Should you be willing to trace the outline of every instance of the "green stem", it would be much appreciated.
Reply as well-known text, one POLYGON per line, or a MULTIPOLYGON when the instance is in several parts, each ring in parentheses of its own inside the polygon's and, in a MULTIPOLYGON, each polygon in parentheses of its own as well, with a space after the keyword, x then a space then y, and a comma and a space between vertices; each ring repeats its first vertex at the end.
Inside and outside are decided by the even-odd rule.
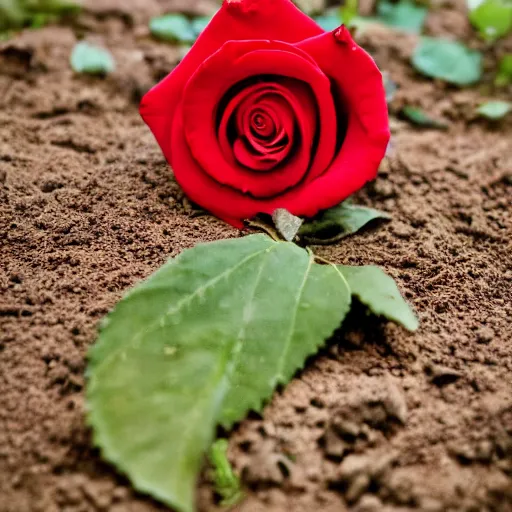
POLYGON ((247 220, 246 223, 247 226, 264 232, 268 235, 275 241, 279 242, 284 240, 279 236, 277 231, 270 226, 263 222, 258 220, 247 220))

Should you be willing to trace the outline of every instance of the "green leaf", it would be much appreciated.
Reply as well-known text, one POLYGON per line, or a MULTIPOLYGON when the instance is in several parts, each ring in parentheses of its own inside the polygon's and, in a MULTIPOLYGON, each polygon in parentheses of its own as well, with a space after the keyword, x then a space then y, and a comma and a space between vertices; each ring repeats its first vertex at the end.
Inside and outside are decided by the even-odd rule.
POLYGON ((448 125, 441 121, 432 118, 425 113, 421 108, 410 106, 405 106, 401 111, 402 116, 409 121, 414 124, 420 126, 428 128, 441 129, 447 129, 448 125))
POLYGON ((22 26, 25 20, 25 14, 24 10, 20 4, 17 0, 0 0, 0 31, 9 29, 13 28, 17 28, 22 26))
POLYGON ((203 17, 197 17, 193 19, 192 18, 191 24, 192 30, 193 30, 196 37, 200 35, 204 29, 205 29, 212 19, 212 16, 205 16, 203 17))
POLYGON ((113 72, 115 69, 115 62, 109 51, 103 48, 96 46, 85 41, 82 41, 76 44, 72 52, 70 61, 72 69, 76 72, 94 75, 104 75, 113 72))
POLYGON ((291 242, 295 237, 300 227, 303 223, 303 219, 299 217, 295 216, 283 208, 278 208, 280 209, 276 209, 272 215, 272 219, 277 230, 284 238, 287 241, 291 242))
POLYGON ((191 43, 195 42, 197 35, 197 25, 195 28, 190 20, 181 14, 167 14, 165 15, 151 19, 149 26, 151 34, 158 39, 165 41, 174 43, 176 42, 191 43))
POLYGON ((244 496, 239 478, 234 472, 227 456, 228 442, 226 439, 219 439, 213 443, 208 456, 213 467, 213 479, 216 493, 222 498, 221 506, 231 507, 240 502, 244 496))
POLYGON ((4 30, 21 28, 28 25, 32 28, 37 28, 46 24, 47 22, 66 14, 74 14, 80 11, 80 5, 74 1, 68 0, 0 0, 0 31, 4 30))
POLYGON ((59 15, 71 14, 78 13, 81 8, 80 3, 72 0, 26 0, 20 3, 25 5, 27 10, 32 13, 41 13, 59 15))
POLYGON ((333 243, 341 239, 358 231, 372 221, 378 219, 390 219, 389 215, 374 209, 361 206, 352 205, 345 202, 333 208, 326 210, 312 220, 304 223, 299 231, 299 235, 306 239, 310 243, 320 244, 323 243, 333 243))
POLYGON ((335 31, 341 24, 341 17, 337 14, 333 13, 314 17, 314 21, 324 30, 327 32, 335 31))
POLYGON ((508 34, 512 29, 512 2, 509 0, 478 0, 474 1, 469 1, 468 4, 470 10, 469 14, 469 18, 471 22, 479 31, 483 39, 491 42, 508 34))
POLYGON ((181 512, 193 511, 196 479, 205 453, 212 441, 217 423, 229 428, 251 409, 259 411, 277 385, 288 382, 309 356, 315 353, 341 323, 350 307, 350 292, 343 276, 333 265, 320 265, 313 262, 313 255, 291 243, 275 242, 264 234, 200 245, 185 251, 127 294, 106 319, 98 340, 89 353, 87 397, 90 423, 93 427, 95 441, 107 459, 128 475, 137 489, 150 494, 181 512))
POLYGON ((363 266, 359 267, 338 265, 337 267, 346 279, 353 295, 375 315, 384 317, 401 325, 410 331, 417 331, 419 324, 418 319, 411 308, 402 297, 394 280, 381 269, 375 266, 363 266))
POLYGON ((422 37, 413 54, 412 61, 414 67, 420 72, 427 76, 440 79, 460 86, 473 84, 481 78, 482 70, 482 56, 480 52, 468 48, 461 43, 444 39, 439 39, 428 37, 422 37))
POLYGON ((498 72, 494 83, 498 86, 505 86, 512 82, 512 53, 504 55, 500 60, 498 72))
POLYGON ((347 26, 352 26, 352 21, 357 17, 358 11, 358 0, 345 0, 344 5, 340 9, 340 16, 343 23, 347 26))
POLYGON ((428 11, 426 7, 417 5, 413 2, 408 0, 402 0, 397 3, 392 2, 388 0, 380 0, 377 7, 378 20, 386 25, 412 33, 420 33, 423 27, 428 11))
POLYGON ((504 101, 492 101, 482 104, 477 110, 478 114, 488 119, 493 120, 498 120, 506 116, 512 109, 512 103, 504 101))
POLYGON ((327 32, 333 31, 340 27, 341 24, 356 28, 360 34, 369 23, 375 23, 376 19, 367 17, 363 17, 355 15, 351 17, 350 9, 347 11, 343 11, 343 8, 333 11, 329 10, 325 14, 313 17, 314 21, 324 30, 327 32))

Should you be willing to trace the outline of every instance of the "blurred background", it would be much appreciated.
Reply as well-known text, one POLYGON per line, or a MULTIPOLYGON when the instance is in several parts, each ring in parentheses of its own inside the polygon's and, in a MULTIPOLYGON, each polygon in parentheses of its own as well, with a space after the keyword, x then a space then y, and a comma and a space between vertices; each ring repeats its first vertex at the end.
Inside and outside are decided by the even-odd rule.
MULTIPOLYGON (((319 254, 336 263, 381 265, 394 278, 421 318, 421 330, 414 337, 391 325, 368 321, 347 323, 332 344, 258 416, 248 418, 230 436, 230 457, 249 495, 238 511, 488 511, 512 511, 511 274, 512 198, 512 5, 510 0, 352 1, 298 0, 297 5, 328 31, 345 22, 383 71, 393 139, 376 181, 357 194, 354 201, 391 213, 393 220, 379 229, 364 231, 357 241, 319 249, 319 254)), ((102 461, 85 424, 84 381, 87 349, 96 337, 96 325, 129 287, 153 272, 164 261, 196 243, 239 235, 235 229, 198 212, 183 194, 136 109, 143 94, 178 64, 220 5, 207 0, 0 0, 0 512, 146 512, 166 509, 132 490, 127 480, 102 461)), ((198 490, 200 510, 216 510, 218 500, 206 475, 198 490)))

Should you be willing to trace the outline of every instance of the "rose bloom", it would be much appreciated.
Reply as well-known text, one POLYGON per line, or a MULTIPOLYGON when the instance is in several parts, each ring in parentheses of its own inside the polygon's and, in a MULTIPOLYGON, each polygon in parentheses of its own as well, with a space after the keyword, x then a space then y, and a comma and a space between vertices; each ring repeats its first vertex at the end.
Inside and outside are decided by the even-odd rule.
POLYGON ((271 214, 276 208, 284 208, 298 216, 312 217, 319 211, 336 205, 375 177, 389 140, 389 123, 382 76, 372 58, 355 43, 344 25, 329 34, 287 0, 225 0, 223 5, 183 60, 171 73, 144 96, 140 108, 141 115, 152 131, 184 192, 194 202, 234 226, 243 227, 243 221, 261 213, 271 214))

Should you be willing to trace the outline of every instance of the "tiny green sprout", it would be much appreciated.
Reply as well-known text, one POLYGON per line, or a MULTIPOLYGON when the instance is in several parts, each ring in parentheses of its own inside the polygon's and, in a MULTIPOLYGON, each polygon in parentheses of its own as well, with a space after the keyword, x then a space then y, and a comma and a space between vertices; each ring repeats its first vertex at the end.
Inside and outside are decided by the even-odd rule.
POLYGON ((213 468, 213 477, 215 490, 221 498, 221 506, 230 507, 240 502, 244 496, 241 486, 240 480, 233 470, 227 456, 228 442, 226 439, 219 439, 212 444, 209 457, 213 468))

